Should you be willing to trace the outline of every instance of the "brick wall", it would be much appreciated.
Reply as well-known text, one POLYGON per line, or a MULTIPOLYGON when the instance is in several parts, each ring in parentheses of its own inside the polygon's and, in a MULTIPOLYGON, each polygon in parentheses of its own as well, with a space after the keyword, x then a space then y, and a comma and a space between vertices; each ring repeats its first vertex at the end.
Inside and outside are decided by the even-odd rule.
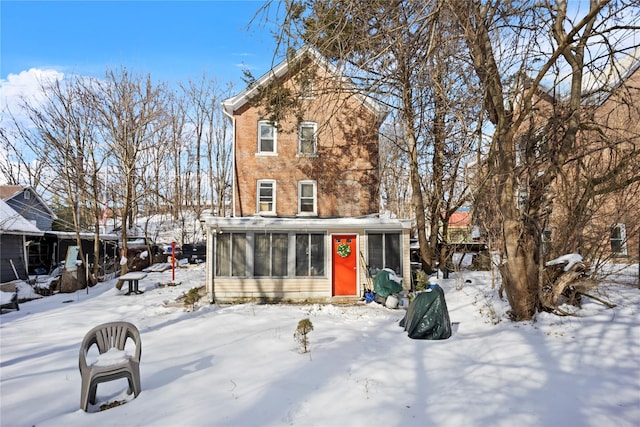
MULTIPOLYGON (((259 108, 247 104, 235 112, 236 124, 236 216, 250 216, 256 213, 256 186, 259 179, 276 179, 276 214, 280 216, 295 216, 298 212, 298 181, 303 180, 313 180, 317 182, 317 216, 358 216, 379 212, 378 124, 375 114, 364 106, 357 97, 339 92, 333 80, 325 80, 318 78, 314 83, 315 98, 302 100, 301 118, 290 114, 280 121, 276 140, 277 156, 257 154, 258 134, 258 122, 266 118, 259 108), (302 156, 298 154, 298 119, 317 123, 317 156, 302 156)), ((293 86, 293 80, 287 75, 282 84, 293 86)))

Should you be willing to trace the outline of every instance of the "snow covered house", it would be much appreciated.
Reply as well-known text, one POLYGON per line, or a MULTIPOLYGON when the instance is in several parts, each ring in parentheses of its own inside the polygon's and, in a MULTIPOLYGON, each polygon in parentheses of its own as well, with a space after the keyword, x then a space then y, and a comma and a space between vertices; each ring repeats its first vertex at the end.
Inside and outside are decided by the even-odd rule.
POLYGON ((43 232, 8 205, 4 200, 0 199, 0 283, 8 282, 19 279, 24 280, 28 278, 27 270, 28 260, 28 244, 31 240, 36 239, 45 234, 43 232))
POLYGON ((2 185, 0 188, 0 198, 4 200, 7 204, 24 218, 34 224, 40 231, 48 231, 52 230, 53 221, 57 218, 55 214, 49 207, 45 201, 38 195, 32 187, 26 187, 18 185, 2 185))
POLYGON ((335 298, 352 298, 362 296, 371 271, 390 267, 402 278, 405 289, 410 287, 409 237, 410 221, 381 217, 379 189, 379 128, 387 113, 377 103, 355 91, 351 82, 313 49, 303 48, 290 58, 280 63, 240 93, 224 101, 223 107, 233 126, 233 158, 232 213, 230 217, 218 217, 206 212, 201 219, 207 230, 207 288, 211 301, 235 301, 245 299, 330 301, 335 298), (295 112, 286 112, 275 119, 255 98, 268 90, 292 94, 299 108, 295 112))

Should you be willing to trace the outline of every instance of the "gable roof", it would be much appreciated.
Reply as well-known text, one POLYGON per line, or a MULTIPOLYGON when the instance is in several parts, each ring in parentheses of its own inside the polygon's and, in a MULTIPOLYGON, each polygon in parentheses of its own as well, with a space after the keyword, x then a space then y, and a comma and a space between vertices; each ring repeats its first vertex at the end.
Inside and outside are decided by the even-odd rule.
POLYGON ((24 218, 7 204, 4 200, 0 199, 0 234, 39 235, 43 235, 45 232, 40 231, 36 226, 24 218))
POLYGON ((0 185, 0 199, 7 201, 12 199, 26 190, 30 192, 38 201, 40 205, 44 208, 46 213, 51 216, 52 219, 57 219, 57 215, 52 211, 48 205, 36 192, 32 187, 28 187, 17 185, 0 185))
POLYGON ((382 105, 370 97, 362 94, 357 91, 355 85, 345 76, 329 61, 316 50, 309 46, 304 46, 295 52, 293 56, 282 61, 250 85, 237 95, 227 99, 222 102, 224 111, 230 116, 236 111, 249 102, 256 93, 258 88, 285 75, 289 70, 289 65, 300 59, 305 55, 317 65, 323 68, 331 74, 336 76, 344 82, 345 86, 354 88, 354 96, 382 122, 386 116, 387 112, 382 105))
POLYGON ((449 227, 467 227, 471 222, 471 213, 468 211, 456 211, 450 216, 449 221, 449 227))
POLYGON ((616 90, 625 84, 634 74, 640 70, 640 47, 635 47, 632 52, 617 60, 614 64, 597 74, 591 73, 586 76, 583 82, 583 86, 593 86, 593 89, 584 92, 585 98, 582 104, 600 106, 606 102, 616 90))
POLYGON ((19 193, 24 190, 25 187, 18 185, 0 185, 0 199, 5 200, 12 198, 19 193))

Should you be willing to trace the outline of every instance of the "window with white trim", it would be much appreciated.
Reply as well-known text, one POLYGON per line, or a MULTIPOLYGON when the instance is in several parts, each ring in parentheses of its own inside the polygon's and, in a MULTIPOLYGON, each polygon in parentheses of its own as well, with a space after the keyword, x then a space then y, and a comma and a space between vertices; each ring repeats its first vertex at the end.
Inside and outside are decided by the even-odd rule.
POLYGON ((276 147, 276 142, 277 132, 276 128, 273 124, 268 121, 263 120, 258 122, 258 154, 274 154, 277 152, 276 147))
POLYGON ((610 242, 612 255, 617 256, 628 256, 627 250, 626 229, 625 224, 621 223, 617 223, 612 226, 610 233, 610 242))
POLYGON ((276 180, 257 180, 257 214, 268 214, 275 215, 276 211, 276 180))
POLYGON ((313 99, 315 98, 314 93, 314 89, 313 80, 309 79, 305 79, 301 82, 300 89, 300 97, 304 99, 313 99))
POLYGON ((298 184, 298 213, 301 215, 317 215, 317 186, 315 181, 300 181, 298 184))
POLYGON ((317 128, 316 123, 312 122, 301 122, 299 129, 299 155, 315 155, 316 151, 317 135, 316 136, 317 128))

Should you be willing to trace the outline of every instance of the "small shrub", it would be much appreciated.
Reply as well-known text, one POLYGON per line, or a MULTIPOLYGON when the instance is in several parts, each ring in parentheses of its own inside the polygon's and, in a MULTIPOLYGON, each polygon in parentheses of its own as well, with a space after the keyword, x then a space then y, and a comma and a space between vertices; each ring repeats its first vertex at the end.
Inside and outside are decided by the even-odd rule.
POLYGON ((294 333, 294 338, 302 347, 302 353, 308 353, 309 349, 308 333, 312 331, 313 327, 311 320, 307 318, 299 321, 296 331, 294 333))
POLYGON ((195 304, 199 301, 200 297, 198 288, 191 288, 187 293, 184 300, 184 303, 186 307, 190 307, 192 311, 195 307, 195 304))
POLYGON ((418 270, 416 276, 416 282, 417 280, 416 289, 418 291, 423 291, 429 288, 429 278, 427 274, 422 270, 418 270))

